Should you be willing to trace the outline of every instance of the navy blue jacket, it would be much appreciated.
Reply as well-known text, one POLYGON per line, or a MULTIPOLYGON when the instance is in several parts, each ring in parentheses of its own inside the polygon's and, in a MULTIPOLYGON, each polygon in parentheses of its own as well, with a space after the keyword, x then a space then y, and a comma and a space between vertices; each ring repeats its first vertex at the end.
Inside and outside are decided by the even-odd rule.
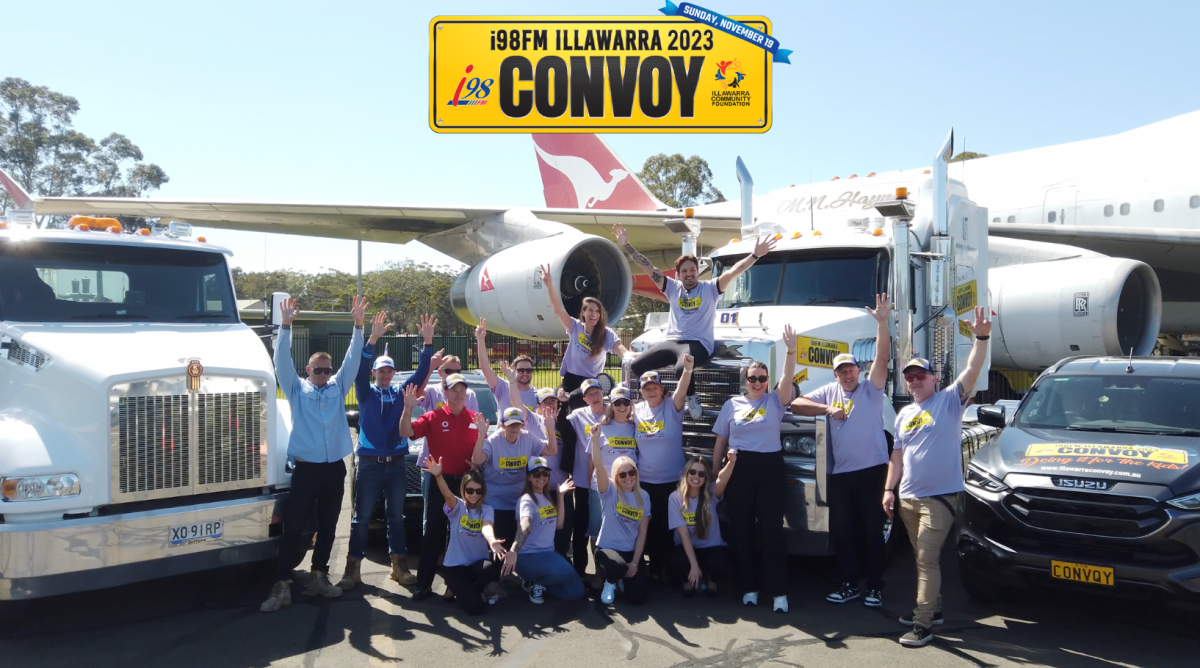
POLYGON ((374 346, 368 342, 363 345, 362 356, 355 382, 355 390, 359 406, 359 435, 356 453, 374 456, 394 456, 406 454, 408 450, 407 440, 399 435, 399 424, 403 411, 403 393, 407 386, 425 382, 430 371, 430 364, 433 353, 432 345, 425 345, 420 356, 418 368, 402 386, 393 384, 383 389, 371 383, 370 373, 374 354, 374 346))

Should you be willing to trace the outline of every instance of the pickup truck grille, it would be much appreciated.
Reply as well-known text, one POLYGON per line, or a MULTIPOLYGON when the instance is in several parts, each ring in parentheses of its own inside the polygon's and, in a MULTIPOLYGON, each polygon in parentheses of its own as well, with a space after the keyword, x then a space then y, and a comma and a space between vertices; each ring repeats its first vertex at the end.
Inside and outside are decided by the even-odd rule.
POLYGON ((172 396, 129 397, 121 398, 118 405, 119 420, 118 443, 118 492, 123 494, 190 487, 190 439, 188 435, 189 395, 172 396))
MULTIPOLYGON (((742 393, 742 367, 712 367, 693 370, 693 380, 697 396, 705 411, 719 412, 729 398, 742 393)), ((683 424, 683 448, 688 455, 711 455, 715 444, 715 436, 712 432, 716 414, 705 414, 698 420, 693 420, 685 413, 683 424)), ((665 394, 668 398, 675 390, 678 380, 672 367, 658 370, 665 394)))
POLYGON ((1048 530, 1115 538, 1135 538, 1145 536, 1155 531, 1167 521, 1167 515, 1151 498, 1034 488, 1019 488, 1005 498, 1004 504, 1014 517, 1031 527, 1048 530))

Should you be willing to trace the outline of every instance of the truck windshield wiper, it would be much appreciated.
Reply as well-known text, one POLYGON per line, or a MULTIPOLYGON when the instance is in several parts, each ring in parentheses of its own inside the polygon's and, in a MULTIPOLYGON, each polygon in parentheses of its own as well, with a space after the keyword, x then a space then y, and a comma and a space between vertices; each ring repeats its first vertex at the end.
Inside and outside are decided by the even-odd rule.
MULTIPOLYGON (((1179 435, 1184 432, 1172 431, 1165 431, 1157 429, 1137 428, 1121 428, 1110 426, 1070 426, 1065 429, 1075 431, 1091 431, 1113 433, 1151 434, 1158 435, 1179 435)), ((1200 431, 1192 430, 1198 435, 1200 435, 1200 431)))
POLYGON ((187 314, 175 316, 171 319, 177 321, 196 320, 214 318, 228 318, 230 315, 223 313, 200 313, 196 314, 187 314))
POLYGON ((1200 430, 1194 429, 1177 429, 1173 430, 1158 430, 1150 432, 1159 435, 1186 436, 1200 436, 1200 430))
POLYGON ((97 313, 99 314, 80 315, 72 316, 71 320, 110 320, 143 319, 148 320, 151 316, 144 314, 129 314, 107 313, 97 313))
POLYGON ((1073 431, 1083 431, 1106 432, 1115 432, 1119 431, 1115 427, 1109 426, 1069 426, 1065 429, 1073 431))
POLYGON ((812 298, 805 302, 805 305, 830 304, 837 303, 838 299, 834 298, 822 297, 817 298, 812 298))

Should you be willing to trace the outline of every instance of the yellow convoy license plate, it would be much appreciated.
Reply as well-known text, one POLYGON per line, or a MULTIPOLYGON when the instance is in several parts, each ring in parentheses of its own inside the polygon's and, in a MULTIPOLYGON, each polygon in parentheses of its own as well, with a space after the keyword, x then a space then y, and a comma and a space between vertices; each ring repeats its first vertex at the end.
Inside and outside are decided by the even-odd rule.
POLYGON ((1051 574, 1053 578, 1108 586, 1114 586, 1114 572, 1112 568, 1087 565, 1070 562, 1055 561, 1051 560, 1051 574))

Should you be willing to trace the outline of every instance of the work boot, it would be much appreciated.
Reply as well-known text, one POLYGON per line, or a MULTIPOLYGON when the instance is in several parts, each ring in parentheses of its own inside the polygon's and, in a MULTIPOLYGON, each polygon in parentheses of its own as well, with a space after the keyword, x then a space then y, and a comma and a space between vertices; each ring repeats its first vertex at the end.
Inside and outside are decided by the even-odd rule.
POLYGON ((347 556, 345 571, 342 579, 338 582, 337 586, 344 591, 352 589, 357 585, 361 583, 361 575, 360 568, 362 559, 351 556, 347 556))
POLYGON ((417 577, 411 573, 407 564, 405 555, 392 554, 390 557, 392 568, 390 578, 399 584, 407 587, 417 584, 417 577))
POLYGON ((314 569, 312 569, 309 584, 304 593, 307 595, 319 595, 325 598, 334 598, 342 596, 343 590, 330 582, 327 572, 314 569))
POLYGON ((260 612, 273 612, 292 603, 290 587, 290 581, 286 580, 282 580, 274 583, 271 590, 270 596, 260 605, 260 612))

